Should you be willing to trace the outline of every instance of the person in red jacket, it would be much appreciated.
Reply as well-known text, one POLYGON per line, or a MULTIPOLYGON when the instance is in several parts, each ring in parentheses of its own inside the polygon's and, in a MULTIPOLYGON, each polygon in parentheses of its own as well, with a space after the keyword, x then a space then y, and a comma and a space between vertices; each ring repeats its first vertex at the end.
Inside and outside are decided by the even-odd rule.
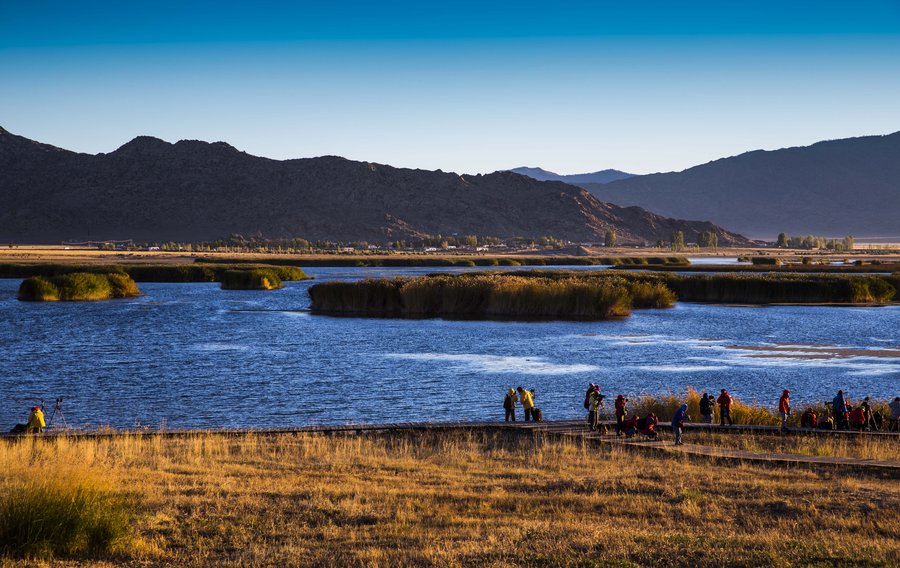
POLYGON ((801 427, 808 428, 817 428, 818 424, 818 418, 815 412, 812 408, 807 408, 805 412, 801 416, 801 427))
POLYGON ((779 400, 778 409, 781 419, 781 426, 782 430, 787 430, 787 425, 788 417, 791 413, 790 398, 790 390, 784 390, 779 400))
POLYGON ((860 406, 856 406, 851 409, 849 413, 849 421, 851 428, 856 429, 862 431, 865 429, 866 423, 865 415, 863 410, 860 406))
POLYGON ((733 400, 729 393, 725 389, 721 389, 721 393, 717 400, 717 402, 720 407, 720 425, 724 427, 726 418, 730 426, 734 424, 730 415, 730 411, 733 400))
POLYGON ((616 435, 619 436, 623 433, 623 428, 625 417, 627 414, 627 399, 620 393, 615 400, 616 435))
POLYGON ((634 436, 638 431, 638 424, 640 417, 636 414, 624 422, 622 427, 625 434, 626 438, 630 438, 634 436))

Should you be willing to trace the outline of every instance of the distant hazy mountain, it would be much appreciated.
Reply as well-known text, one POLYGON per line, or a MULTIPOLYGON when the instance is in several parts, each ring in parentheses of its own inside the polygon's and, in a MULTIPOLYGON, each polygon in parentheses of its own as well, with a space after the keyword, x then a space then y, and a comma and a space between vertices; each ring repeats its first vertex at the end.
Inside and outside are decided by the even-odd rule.
POLYGON ((600 199, 624 206, 638 205, 668 216, 707 219, 754 238, 772 238, 780 232, 837 236, 852 234, 858 237, 900 237, 900 132, 889 135, 862 137, 821 142, 808 146, 769 151, 755 151, 697 166, 680 172, 638 176, 605 184, 579 183, 600 199))
POLYGON ((279 161, 248 155, 222 142, 181 141, 173 144, 151 137, 139 137, 108 154, 78 154, 0 131, 0 241, 48 243, 68 239, 117 239, 195 241, 222 238, 234 233, 279 238, 386 241, 430 234, 472 234, 503 237, 548 235, 579 241, 600 241, 607 230, 616 230, 620 243, 639 243, 667 239, 674 230, 684 231, 686 240, 694 240, 699 231, 716 230, 720 244, 743 243, 747 240, 707 223, 667 219, 639 208, 623 208, 600 202, 582 188, 557 182, 541 182, 509 172, 473 176, 398 168, 331 157, 279 161))
POLYGON ((578 185, 589 183, 596 183, 603 184, 622 179, 632 177, 635 175, 613 169, 608 169, 590 173, 566 175, 559 174, 539 168, 523 167, 508 170, 541 181, 560 181, 571 184, 578 185))

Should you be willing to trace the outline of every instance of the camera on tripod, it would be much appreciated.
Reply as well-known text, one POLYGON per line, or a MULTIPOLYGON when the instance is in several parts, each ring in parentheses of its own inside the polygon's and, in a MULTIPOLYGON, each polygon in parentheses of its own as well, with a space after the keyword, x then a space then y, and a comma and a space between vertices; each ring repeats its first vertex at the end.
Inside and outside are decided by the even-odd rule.
MULTIPOLYGON (((54 421, 57 417, 62 421, 63 428, 68 429, 68 425, 65 417, 62 410, 62 404, 64 399, 61 397, 55 398, 55 403, 53 411, 47 423, 47 429, 50 429, 53 425, 54 421)), ((43 408, 44 405, 42 400, 41 407, 43 408)))

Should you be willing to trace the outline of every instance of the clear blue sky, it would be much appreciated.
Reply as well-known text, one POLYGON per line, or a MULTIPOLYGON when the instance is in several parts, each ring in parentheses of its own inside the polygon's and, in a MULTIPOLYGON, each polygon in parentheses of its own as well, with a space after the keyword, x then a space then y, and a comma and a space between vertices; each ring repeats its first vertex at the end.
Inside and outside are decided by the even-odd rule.
POLYGON ((699 1, 659 0, 571 2, 496 1, 414 2, 335 1, 327 2, 123 2, 0 0, 0 126, 23 136, 82 152, 109 152, 137 135, 149 134, 171 141, 185 138, 227 142, 250 153, 280 159, 331 154, 401 166, 475 173, 526 165, 573 173, 613 167, 638 173, 675 170, 752 149, 805 145, 819 140, 900 131, 900 0, 699 1))

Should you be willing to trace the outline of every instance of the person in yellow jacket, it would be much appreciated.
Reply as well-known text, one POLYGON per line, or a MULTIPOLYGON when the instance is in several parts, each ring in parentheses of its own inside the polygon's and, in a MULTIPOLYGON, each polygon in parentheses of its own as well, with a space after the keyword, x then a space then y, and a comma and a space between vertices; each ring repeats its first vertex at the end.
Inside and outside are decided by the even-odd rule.
POLYGON ((519 394, 519 399, 522 405, 524 411, 525 421, 531 421, 533 417, 534 402, 532 393, 529 391, 524 389, 523 386, 519 386, 517 390, 519 394))
POLYGON ((43 413, 39 407, 36 406, 31 408, 31 413, 29 416, 27 426, 27 432, 32 433, 38 433, 42 432, 45 426, 45 421, 43 413))

